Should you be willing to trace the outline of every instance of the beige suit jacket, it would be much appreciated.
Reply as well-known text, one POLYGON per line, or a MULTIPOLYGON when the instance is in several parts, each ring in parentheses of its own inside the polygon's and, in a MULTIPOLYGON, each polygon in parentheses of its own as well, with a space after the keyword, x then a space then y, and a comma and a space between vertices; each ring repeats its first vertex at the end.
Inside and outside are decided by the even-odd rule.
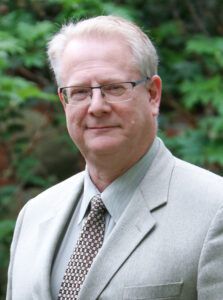
MULTIPOLYGON (((146 175, 135 192, 128 206, 98 254, 89 272, 79 295, 79 300, 131 300, 136 299, 147 300, 151 299, 174 300, 223 300, 223 178, 175 158, 160 141, 159 149, 146 175)), ((18 219, 11 248, 11 258, 9 270, 7 300, 51 300, 50 285, 50 275, 54 257, 60 242, 66 225, 83 189, 83 181, 84 173, 80 173, 45 191, 27 203, 21 212, 18 219)))

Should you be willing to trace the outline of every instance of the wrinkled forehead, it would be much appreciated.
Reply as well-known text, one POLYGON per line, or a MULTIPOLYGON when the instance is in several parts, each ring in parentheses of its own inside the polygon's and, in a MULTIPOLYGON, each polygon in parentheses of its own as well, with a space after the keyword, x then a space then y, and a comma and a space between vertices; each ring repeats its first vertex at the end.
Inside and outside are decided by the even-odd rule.
MULTIPOLYGON (((109 66, 113 67, 114 72, 121 67, 128 72, 139 72, 139 69, 130 48, 120 37, 106 38, 99 36, 90 36, 85 37, 74 37, 68 41, 61 56, 61 78, 63 82, 67 81, 67 77, 70 73, 72 69, 77 71, 81 68, 87 69, 95 66, 100 68, 100 65, 104 67, 109 66)), ((106 73, 106 67, 105 70, 106 73)))

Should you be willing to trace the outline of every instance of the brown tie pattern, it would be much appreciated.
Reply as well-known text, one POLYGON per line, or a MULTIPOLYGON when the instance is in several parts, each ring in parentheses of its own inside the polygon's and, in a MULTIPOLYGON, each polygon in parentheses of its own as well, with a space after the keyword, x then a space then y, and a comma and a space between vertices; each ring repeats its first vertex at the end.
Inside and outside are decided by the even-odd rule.
POLYGON ((68 264, 60 289, 59 293, 58 300, 76 300, 87 273, 91 266, 94 259, 102 245, 104 236, 105 226, 105 215, 106 209, 99 194, 92 198, 91 203, 91 209, 86 220, 82 229, 80 235, 73 253, 68 264))

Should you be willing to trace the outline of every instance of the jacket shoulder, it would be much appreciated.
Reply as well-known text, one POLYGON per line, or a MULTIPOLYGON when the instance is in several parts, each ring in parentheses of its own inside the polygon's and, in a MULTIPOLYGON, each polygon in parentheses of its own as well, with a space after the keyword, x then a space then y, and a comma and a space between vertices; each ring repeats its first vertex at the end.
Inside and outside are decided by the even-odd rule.
POLYGON ((43 214, 48 214, 47 209, 48 208, 52 210, 58 210, 61 206, 65 204, 68 199, 74 198, 76 194, 81 192, 83 185, 84 175, 84 171, 79 173, 78 173, 59 183, 47 189, 28 201, 24 207, 25 210, 34 210, 37 212, 42 210, 43 214))
POLYGON ((172 181, 173 187, 175 186, 183 194, 189 195, 193 195, 192 199, 199 199, 203 202, 206 201, 210 203, 210 204, 214 202, 219 204, 223 204, 223 178, 220 176, 212 172, 202 168, 179 159, 175 157, 175 165, 173 171, 172 177, 172 181))

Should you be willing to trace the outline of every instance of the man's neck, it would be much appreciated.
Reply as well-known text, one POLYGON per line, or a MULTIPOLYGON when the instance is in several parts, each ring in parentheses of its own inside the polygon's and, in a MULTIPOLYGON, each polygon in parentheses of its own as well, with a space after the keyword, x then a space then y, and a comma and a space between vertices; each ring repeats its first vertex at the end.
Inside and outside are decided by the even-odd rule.
POLYGON ((110 164, 107 163, 106 167, 102 166, 102 163, 99 167, 97 164, 97 166, 89 164, 87 164, 89 173, 92 181, 98 189, 101 192, 117 178, 126 172, 129 168, 130 167, 124 167, 120 168, 119 166, 115 166, 114 162, 111 167, 110 164))
POLYGON ((86 160, 88 171, 92 181, 98 189, 101 192, 117 178, 124 174, 125 172, 138 162, 141 157, 147 152, 148 148, 142 152, 142 153, 137 156, 132 157, 129 152, 123 157, 122 155, 122 158, 118 157, 119 156, 112 155, 112 157, 108 156, 104 156, 100 155, 99 157, 95 157, 90 159, 86 159, 86 160))

